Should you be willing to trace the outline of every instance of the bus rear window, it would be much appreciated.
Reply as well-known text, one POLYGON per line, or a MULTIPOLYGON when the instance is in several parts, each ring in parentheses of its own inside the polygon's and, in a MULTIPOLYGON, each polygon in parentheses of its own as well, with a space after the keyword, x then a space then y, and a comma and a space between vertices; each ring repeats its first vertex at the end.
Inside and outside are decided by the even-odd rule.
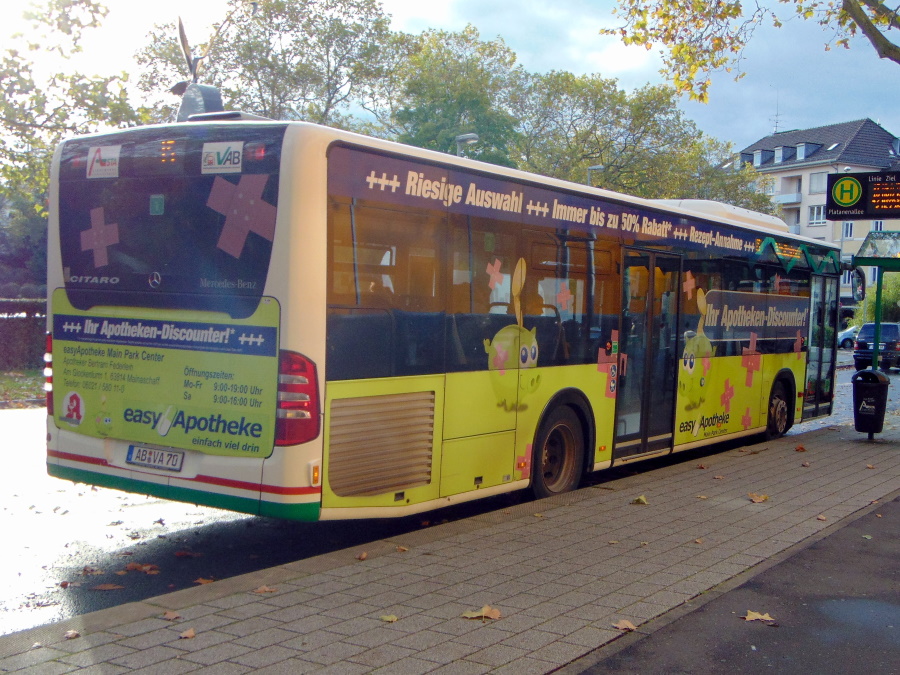
POLYGON ((278 176, 284 125, 241 125, 197 128, 188 124, 163 128, 139 129, 67 142, 63 148, 60 166, 59 220, 61 254, 67 294, 73 305, 81 310, 101 304, 224 311, 238 319, 254 312, 265 285, 274 237, 278 198, 278 176))

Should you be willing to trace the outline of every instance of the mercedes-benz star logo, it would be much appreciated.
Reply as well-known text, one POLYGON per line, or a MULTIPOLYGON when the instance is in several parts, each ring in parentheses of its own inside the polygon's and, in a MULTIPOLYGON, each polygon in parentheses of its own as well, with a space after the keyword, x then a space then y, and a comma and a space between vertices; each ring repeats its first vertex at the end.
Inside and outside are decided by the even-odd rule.
POLYGON ((148 282, 149 286, 154 289, 158 288, 160 286, 162 278, 160 272, 154 272, 149 275, 148 282))

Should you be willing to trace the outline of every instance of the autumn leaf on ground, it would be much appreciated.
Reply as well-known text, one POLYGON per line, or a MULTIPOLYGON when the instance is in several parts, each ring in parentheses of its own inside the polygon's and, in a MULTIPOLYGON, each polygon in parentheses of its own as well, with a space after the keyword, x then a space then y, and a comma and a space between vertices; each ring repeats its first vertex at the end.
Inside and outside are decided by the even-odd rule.
POLYGON ((807 451, 805 447, 801 444, 796 446, 795 449, 796 452, 805 452, 807 451))
POLYGON ((188 557, 194 558, 198 557, 202 557, 202 553, 193 552, 191 551, 181 550, 176 552, 173 554, 177 557, 187 558, 188 557))
POLYGON ((748 610, 746 616, 740 617, 747 621, 753 621, 757 620, 765 622, 771 622, 775 620, 767 613, 764 614, 749 610, 748 610))
POLYGON ((545 516, 541 513, 534 513, 533 516, 537 518, 542 518, 545 516))
POLYGON ((704 470, 708 468, 706 465, 702 464, 698 464, 697 466, 697 470, 698 469, 704 470))
POLYGON ((624 619, 612 624, 617 629, 630 632, 636 630, 636 626, 631 622, 624 619))
POLYGON ((801 464, 802 467, 806 467, 807 468, 811 466, 810 462, 806 461, 801 464))
POLYGON ((364 551, 362 552, 356 556, 356 559, 360 561, 365 561, 368 557, 368 553, 364 551))
POLYGON ((101 584, 97 586, 92 587, 91 590, 101 591, 105 591, 116 590, 124 589, 125 587, 121 585, 109 583, 101 584))
POLYGON ((881 514, 875 514, 877 518, 881 518, 884 516, 881 514))
POLYGON ((823 515, 818 515, 817 518, 817 520, 822 521, 827 521, 827 517, 826 517, 823 515))
POLYGON ((393 623, 399 620, 397 616, 395 615, 382 615, 380 618, 381 621, 389 623, 393 623))
POLYGON ((769 496, 764 494, 748 493, 748 496, 751 502, 756 503, 761 503, 767 501, 769 498, 769 496))
POLYGON ((268 585, 264 585, 260 587, 253 590, 252 592, 258 594, 273 593, 277 592, 277 588, 266 586, 268 585))
POLYGON ((144 564, 132 562, 127 564, 125 568, 128 571, 139 571, 151 575, 159 573, 159 567, 154 564, 144 564))
POLYGON ((82 574, 86 576, 91 575, 101 575, 105 573, 101 570, 90 566, 85 566, 82 570, 82 574))
POLYGON ((162 617, 165 620, 170 621, 174 621, 181 618, 180 614, 174 611, 169 610, 164 613, 162 617))
POLYGON ((190 628, 180 634, 179 637, 181 639, 192 639, 196 637, 196 633, 194 629, 190 628))
POLYGON ((80 633, 78 631, 74 630, 69 630, 65 632, 64 636, 66 640, 74 639, 80 637, 80 633))
POLYGON ((194 583, 199 584, 205 584, 214 583, 215 579, 213 579, 201 578, 203 577, 196 579, 195 578, 194 583))
POLYGON ((643 495, 641 495, 631 501, 631 504, 640 505, 648 505, 648 503, 647 498, 643 495))
POLYGON ((410 551, 408 547, 398 545, 395 550, 399 553, 402 553, 410 551))
POLYGON ((702 544, 704 540, 702 539, 704 538, 699 538, 694 540, 694 543, 698 544, 702 544))
POLYGON ((42 646, 44 645, 40 642, 35 642, 31 647, 31 649, 36 649, 44 647, 42 646))
POLYGON ((866 467, 868 469, 875 469, 875 466, 870 464, 867 464, 866 467))
POLYGON ((716 480, 721 480, 725 478, 723 475, 717 475, 713 477, 716 480))
POLYGON ((473 619, 491 619, 496 620, 501 618, 501 613, 499 609, 493 608, 488 605, 484 605, 481 609, 482 610, 466 612, 462 614, 462 618, 473 619))
POLYGON ((703 495, 697 495, 696 498, 702 500, 707 500, 708 498, 707 496, 703 495))

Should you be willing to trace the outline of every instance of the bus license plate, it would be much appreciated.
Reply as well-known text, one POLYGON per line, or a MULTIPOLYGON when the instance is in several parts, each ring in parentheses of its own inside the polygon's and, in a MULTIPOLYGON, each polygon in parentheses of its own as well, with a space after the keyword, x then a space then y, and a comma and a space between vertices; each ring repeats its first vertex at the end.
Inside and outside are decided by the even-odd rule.
POLYGON ((184 452, 180 451, 164 450, 130 445, 126 457, 126 462, 130 464, 141 466, 176 472, 180 472, 182 468, 184 457, 184 452))

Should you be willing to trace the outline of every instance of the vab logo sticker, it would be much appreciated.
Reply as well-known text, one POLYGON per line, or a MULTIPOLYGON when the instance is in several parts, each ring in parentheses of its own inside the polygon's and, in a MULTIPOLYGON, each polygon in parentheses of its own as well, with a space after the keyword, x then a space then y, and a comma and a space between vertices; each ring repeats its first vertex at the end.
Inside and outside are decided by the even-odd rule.
POLYGON ((89 148, 86 172, 86 178, 90 179, 95 178, 115 178, 119 176, 119 158, 121 146, 97 146, 89 148))
POLYGON ((862 188, 860 182, 855 178, 846 176, 837 180, 832 187, 832 197, 837 205, 841 207, 850 207, 856 204, 862 196, 862 188))
POLYGON ((240 173, 242 169, 243 142, 217 142, 215 143, 204 143, 201 160, 201 173, 206 174, 233 173, 240 173))
POLYGON ((74 426, 80 425, 84 417, 84 407, 83 400, 77 392, 69 392, 65 397, 63 401, 63 408, 64 414, 60 419, 74 426))

